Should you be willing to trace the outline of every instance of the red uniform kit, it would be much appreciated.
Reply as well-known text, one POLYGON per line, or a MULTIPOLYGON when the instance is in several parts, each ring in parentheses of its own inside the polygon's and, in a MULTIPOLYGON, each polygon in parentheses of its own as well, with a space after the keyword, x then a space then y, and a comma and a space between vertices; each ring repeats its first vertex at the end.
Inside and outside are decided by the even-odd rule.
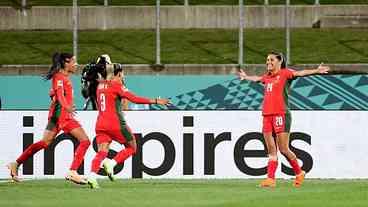
POLYGON ((71 113, 67 112, 65 108, 69 106, 73 106, 73 90, 71 81, 69 80, 67 76, 59 72, 54 75, 52 79, 52 84, 50 92, 50 96, 52 100, 49 110, 48 123, 46 129, 54 131, 58 133, 61 129, 66 133, 67 133, 76 128, 77 128, 82 126, 76 121, 71 113))
POLYGON ((97 91, 97 98, 98 108, 99 112, 96 125, 96 140, 98 144, 103 143, 110 142, 114 140, 122 144, 132 140, 134 136, 123 117, 121 103, 123 98, 125 98, 132 102, 142 104, 151 104, 150 100, 146 98, 136 96, 132 93, 127 90, 122 84, 116 81, 101 81, 98 86, 97 91))
POLYGON ((264 92, 263 109, 262 113, 263 115, 263 132, 267 133, 270 132, 278 133, 290 131, 291 117, 289 110, 288 101, 288 94, 291 81, 294 77, 293 70, 287 69, 282 69, 276 74, 272 75, 266 74, 262 77, 261 81, 264 85, 264 92))

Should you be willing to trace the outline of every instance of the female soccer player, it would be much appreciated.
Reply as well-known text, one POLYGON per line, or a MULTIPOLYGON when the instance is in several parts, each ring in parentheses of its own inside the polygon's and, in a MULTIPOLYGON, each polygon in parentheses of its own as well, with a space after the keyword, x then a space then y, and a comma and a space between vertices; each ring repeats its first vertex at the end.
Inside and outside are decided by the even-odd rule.
POLYGON ((264 95, 262 115, 263 115, 263 133, 267 148, 269 157, 267 172, 267 179, 263 180, 260 184, 261 187, 276 187, 275 173, 278 164, 277 149, 287 158, 295 173, 296 177, 293 184, 296 187, 300 187, 304 181, 305 173, 298 164, 296 155, 289 149, 289 136, 291 121, 291 116, 288 104, 288 91, 291 84, 291 81, 297 77, 319 74, 325 74, 329 72, 329 67, 320 65, 317 69, 294 71, 286 68, 285 59, 282 54, 271 52, 268 56, 266 61, 267 71, 263 76, 248 76, 242 69, 238 73, 240 80, 246 80, 260 82, 264 84, 264 95), (276 134, 276 141, 273 137, 273 134, 276 134))
POLYGON ((71 165, 70 170, 66 177, 66 179, 79 184, 87 184, 86 180, 82 176, 78 175, 77 170, 82 162, 85 154, 90 144, 89 138, 74 117, 75 109, 73 102, 73 92, 72 83, 69 78, 76 70, 76 63, 73 55, 66 53, 55 53, 52 58, 53 64, 45 76, 45 80, 52 80, 52 84, 50 92, 51 104, 49 110, 48 123, 44 132, 42 140, 39 141, 29 146, 18 158, 15 162, 8 164, 8 167, 13 181, 19 182, 18 173, 18 167, 37 152, 48 147, 54 140, 56 136, 61 130, 65 133, 70 133, 71 135, 79 140, 79 144, 74 154, 74 158, 71 165))
POLYGON ((131 102, 141 104, 156 104, 165 105, 169 104, 169 100, 157 98, 155 99, 148 99, 143 97, 139 97, 128 91, 121 81, 124 76, 123 69, 121 67, 113 69, 111 76, 108 73, 106 80, 99 81, 96 94, 98 109, 99 111, 96 126, 96 139, 98 146, 98 151, 92 162, 91 173, 87 180, 91 188, 99 188, 99 186, 96 178, 102 162, 107 156, 110 145, 113 139, 126 147, 118 153, 112 160, 107 159, 103 162, 103 166, 110 180, 114 181, 113 169, 116 164, 123 163, 126 159, 135 154, 137 146, 136 145, 136 139, 130 129, 127 125, 121 112, 121 101, 127 99, 131 102))

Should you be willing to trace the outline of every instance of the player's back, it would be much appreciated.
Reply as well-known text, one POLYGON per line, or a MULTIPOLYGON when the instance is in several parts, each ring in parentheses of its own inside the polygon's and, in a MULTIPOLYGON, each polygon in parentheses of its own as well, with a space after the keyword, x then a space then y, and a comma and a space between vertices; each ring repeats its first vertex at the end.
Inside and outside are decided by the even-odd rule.
POLYGON ((98 84, 96 95, 97 95, 98 115, 96 126, 96 130, 115 130, 120 128, 120 125, 125 123, 122 113, 122 106, 121 102, 122 97, 120 96, 119 91, 123 86, 122 84, 116 81, 102 81, 98 84))

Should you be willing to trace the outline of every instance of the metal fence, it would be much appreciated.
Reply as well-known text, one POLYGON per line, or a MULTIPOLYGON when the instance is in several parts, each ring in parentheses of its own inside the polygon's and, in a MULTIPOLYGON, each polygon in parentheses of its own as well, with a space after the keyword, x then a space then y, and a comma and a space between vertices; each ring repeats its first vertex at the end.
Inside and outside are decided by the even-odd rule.
MULTIPOLYGON (((251 63, 248 58, 247 62, 247 55, 250 56, 245 49, 245 42, 250 41, 250 37, 243 31, 250 21, 245 20, 247 10, 245 6, 248 0, 237 0, 238 2, 239 16, 235 10, 232 11, 234 15, 231 18, 232 23, 237 22, 234 26, 238 28, 237 42, 238 50, 239 51, 233 50, 237 54, 231 63, 236 63, 240 66, 251 63)), ((279 23, 284 26, 284 31, 282 36, 277 39, 285 39, 282 48, 283 46, 289 64, 293 62, 291 55, 291 33, 290 28, 292 24, 296 22, 295 18, 291 23, 290 13, 294 10, 290 6, 292 0, 285 0, 284 8, 281 6, 277 6, 279 10, 279 16, 285 15, 280 19, 279 23)), ((160 22, 161 10, 161 3, 166 0, 154 0, 156 4, 155 12, 151 9, 149 12, 152 16, 150 16, 150 21, 152 18, 153 14, 155 14, 155 51, 154 49, 155 59, 154 63, 157 65, 162 65, 161 47, 163 42, 165 45, 165 42, 161 40, 161 33, 160 31, 161 27, 165 22, 160 22)), ((73 20, 73 52, 78 59, 79 52, 78 48, 79 46, 78 30, 82 27, 79 27, 79 13, 81 9, 78 8, 80 0, 72 0, 73 6, 72 18, 68 18, 73 20)), ((264 12, 271 7, 270 4, 275 1, 269 0, 264 0, 263 2, 266 6, 258 6, 262 10, 256 10, 256 12, 264 12)), ((308 7, 318 8, 313 12, 314 18, 320 13, 319 9, 324 7, 320 7, 320 0, 313 0, 316 5, 308 7)), ((100 0, 104 3, 104 7, 96 7, 100 10, 114 8, 109 6, 111 2, 110 0, 100 0)), ((105 25, 99 27, 106 30, 106 24, 109 23, 106 19, 105 13, 101 12, 101 17, 105 25)), ((27 7, 27 0, 21 0, 23 9, 27 7)), ((189 6, 192 0, 182 1, 184 6, 189 6)), ((267 22, 265 27, 269 27, 268 18, 263 21, 267 22)), ((23 15, 27 15, 26 11, 25 9, 23 15)), ((175 6, 175 8, 184 8, 175 6)), ((187 15, 183 13, 180 15, 187 15)), ((184 16, 178 18, 185 18, 184 16)), ((68 24, 68 31, 70 27, 68 24)), ((231 8, 235 8, 233 5, 231 8)))
MULTIPOLYGON (((244 65, 244 58, 246 54, 244 54, 244 28, 245 23, 244 16, 244 0, 239 0, 239 30, 238 49, 239 47, 238 56, 238 63, 240 66, 244 65)), ((156 0, 156 19, 155 17, 156 25, 156 57, 155 61, 156 65, 161 65, 161 48, 160 25, 160 0, 156 0)), ((290 50, 290 17, 289 12, 290 0, 286 0, 285 5, 285 31, 286 35, 285 36, 285 43, 287 64, 291 63, 290 50)), ((77 60, 78 57, 78 0, 73 0, 73 51, 77 60)), ((108 0, 104 0, 106 7, 108 4, 108 0)), ((264 4, 269 4, 268 0, 265 0, 264 4)), ((185 3, 187 5, 189 4, 189 0, 186 0, 185 3)), ((316 5, 320 1, 316 0, 316 5)), ((23 0, 24 2, 27 0, 23 0)))

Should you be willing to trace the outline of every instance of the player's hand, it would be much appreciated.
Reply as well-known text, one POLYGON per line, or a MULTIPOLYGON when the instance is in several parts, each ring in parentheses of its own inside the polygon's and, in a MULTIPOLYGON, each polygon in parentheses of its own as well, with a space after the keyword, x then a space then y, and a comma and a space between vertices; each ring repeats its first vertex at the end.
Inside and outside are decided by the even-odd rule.
POLYGON ((166 99, 156 98, 155 101, 156 104, 162 105, 166 105, 166 106, 171 104, 169 99, 166 99))
POLYGON ((318 66, 317 70, 319 74, 327 74, 330 69, 330 67, 322 65, 324 64, 322 63, 318 66))
POLYGON ((237 71, 237 76, 238 76, 240 80, 245 80, 247 76, 247 75, 243 69, 239 69, 238 73, 237 71))

